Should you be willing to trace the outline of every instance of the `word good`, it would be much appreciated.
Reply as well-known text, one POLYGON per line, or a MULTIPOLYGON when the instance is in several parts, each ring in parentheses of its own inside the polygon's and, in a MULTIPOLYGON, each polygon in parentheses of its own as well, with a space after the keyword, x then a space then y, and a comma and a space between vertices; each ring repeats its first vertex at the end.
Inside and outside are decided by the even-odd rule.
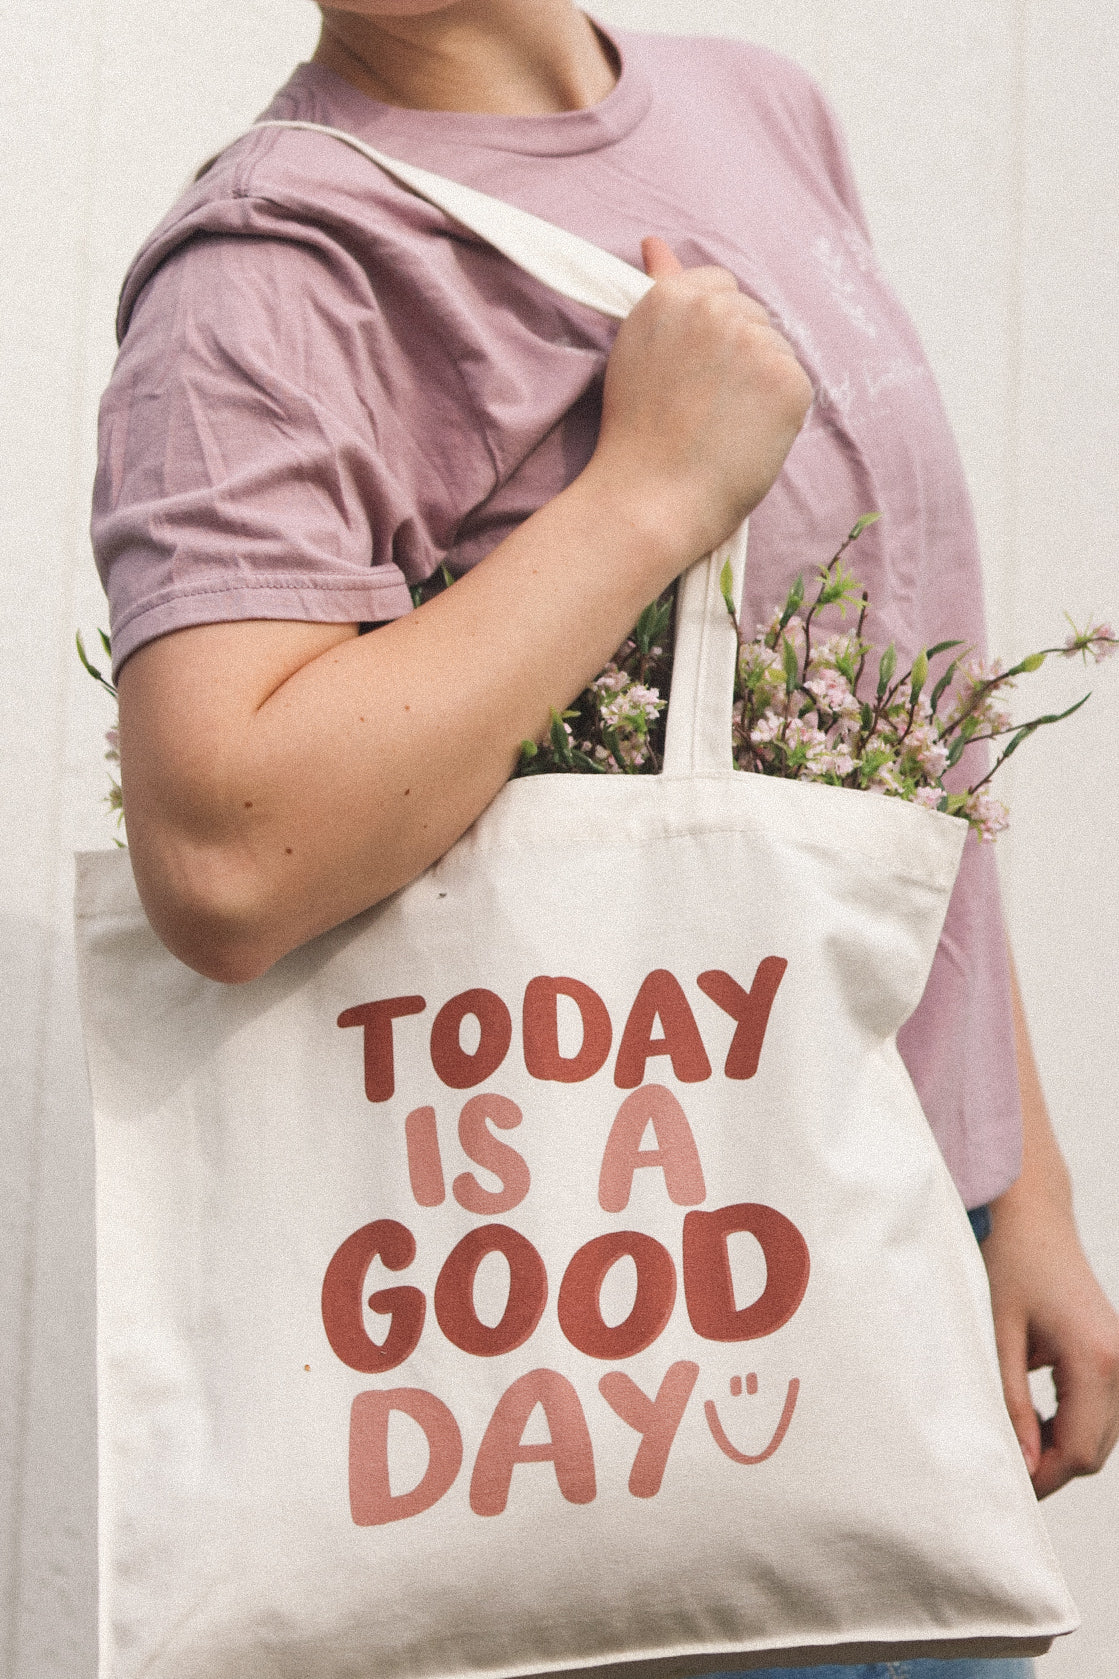
MULTIPOLYGON (((739 1342, 769 1336, 790 1320, 804 1298, 810 1267, 808 1246, 799 1230, 783 1213, 759 1203, 742 1203, 711 1211, 691 1211, 683 1219, 682 1266, 686 1312, 696 1335, 711 1342, 739 1342), (745 1231, 758 1241, 766 1262, 766 1284, 757 1299, 741 1309, 736 1307, 727 1238, 745 1231)), ((644 1232, 630 1230, 602 1233, 580 1246, 565 1268, 555 1303, 559 1326, 568 1343, 590 1358, 613 1361, 629 1358, 651 1346, 666 1329, 677 1298, 677 1269, 665 1245, 644 1232), (602 1315, 601 1292, 608 1273, 623 1257, 632 1260, 638 1281, 633 1306, 623 1322, 610 1326, 602 1315)), ((454 1246, 439 1272, 431 1303, 443 1337, 461 1351, 481 1359, 502 1356, 524 1345, 540 1325, 550 1294, 545 1262, 529 1238, 509 1226, 497 1223, 475 1227, 454 1246), (474 1282, 484 1258, 501 1252, 509 1267, 508 1297, 498 1324, 486 1324, 475 1309, 474 1282)), ((329 1262, 322 1289, 322 1321, 332 1349, 343 1363, 362 1373, 383 1374, 412 1356, 424 1330, 428 1304, 422 1289, 409 1285, 377 1290, 369 1298, 370 1309, 391 1319, 386 1337, 378 1344, 366 1332, 363 1310, 365 1280, 374 1259, 394 1273, 408 1268, 416 1257, 416 1239, 405 1224, 381 1218, 362 1227, 343 1242, 329 1262)))

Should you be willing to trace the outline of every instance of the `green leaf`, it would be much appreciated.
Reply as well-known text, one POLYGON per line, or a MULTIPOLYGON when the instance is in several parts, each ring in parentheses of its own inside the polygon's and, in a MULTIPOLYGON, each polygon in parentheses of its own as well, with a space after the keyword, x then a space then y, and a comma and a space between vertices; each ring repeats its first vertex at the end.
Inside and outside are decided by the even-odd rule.
POLYGON ((879 520, 882 516, 880 512, 872 512, 863 515, 857 520, 848 537, 849 542, 857 541, 864 531, 879 520))
POLYGON ((85 650, 83 638, 80 629, 75 634, 75 642, 79 659, 84 669, 97 681, 103 681, 100 671, 92 665, 85 650))
POLYGON ((104 651, 107 657, 112 658, 111 643, 109 635, 103 629, 99 629, 98 634, 104 651))
POLYGON ((731 618, 736 620, 736 606, 733 590, 733 574, 731 564, 729 560, 724 563, 720 574, 719 583, 721 594, 731 618))
POLYGON ((1003 762, 1018 749, 1021 743, 1034 732, 1035 725, 1025 725, 1016 732, 1002 752, 999 761, 1003 762))
POLYGON ((930 660, 947 651, 965 645, 961 640, 947 640, 938 643, 931 647, 927 651, 930 660))
POLYGON ((1022 660, 1016 669, 1023 673, 1034 673, 1042 667, 1046 660, 1047 655, 1043 652, 1038 652, 1022 660))
POLYGON ((861 597, 861 585, 858 579, 839 562, 838 557, 820 571, 821 586, 817 600, 817 606, 824 607, 839 603, 842 616, 846 617, 846 603, 861 597))
POLYGON ((804 574, 800 574, 796 579, 787 597, 782 619, 782 628, 799 609, 803 603, 805 592, 804 574))
POLYGON ((1058 713, 1040 716, 1023 725, 1023 729, 1032 732, 1039 728, 1057 723, 1066 719, 1074 714, 1085 704, 1092 695, 1089 693, 1082 696, 1080 700, 1065 710, 1058 713))
POLYGON ((75 642, 79 660, 86 671, 111 697, 116 698, 117 691, 114 685, 102 675, 101 671, 92 664, 86 652, 81 632, 77 631, 75 635, 75 642))
POLYGON ((654 600, 642 612, 633 630, 631 638, 642 655, 646 657, 660 638, 667 625, 668 607, 659 600, 654 600))
POLYGON ((961 733, 950 745, 946 768, 952 768, 958 763, 968 744, 968 738, 961 733))
POLYGON ((786 636, 782 642, 782 651, 786 688, 787 693, 791 694, 797 686, 799 678, 799 661, 795 648, 786 636))
POLYGON ((930 707, 934 714, 936 713, 940 700, 951 684, 957 669, 957 661, 953 661, 942 675, 935 686, 930 697, 930 707))
POLYGON ((918 699, 927 679, 929 670, 929 658, 927 652, 923 651, 918 654, 910 674, 911 697, 914 705, 918 699))
POLYGON ((882 655, 879 666, 877 693, 879 697, 884 695, 894 674, 896 667, 896 648, 892 642, 882 655))
POLYGON ((550 738, 552 749, 557 759, 566 766, 570 766, 572 761, 572 748, 565 729, 563 717, 553 707, 551 711, 550 738))
POLYGON ((522 761, 529 761, 535 758, 538 754, 539 749, 537 743, 528 739, 524 739, 520 745, 520 757, 522 761))

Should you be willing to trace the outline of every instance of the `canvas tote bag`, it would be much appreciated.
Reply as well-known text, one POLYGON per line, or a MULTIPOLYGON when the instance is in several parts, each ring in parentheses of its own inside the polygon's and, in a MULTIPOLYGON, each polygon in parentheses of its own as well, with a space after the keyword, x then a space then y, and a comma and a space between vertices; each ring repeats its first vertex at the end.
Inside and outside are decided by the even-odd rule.
MULTIPOLYGON (((181 966, 148 928, 124 851, 79 857, 77 906, 82 1002, 97 1128, 102 1679, 413 1679, 567 1673, 609 1665, 619 1676, 938 1655, 1036 1653, 1075 1622, 1002 1400, 983 1262, 894 1043, 926 982, 966 832, 962 821, 886 798, 735 772, 728 748, 735 640, 717 585, 727 555, 741 589, 746 533, 683 579, 663 774, 657 777, 548 776, 511 782, 448 855, 393 898, 290 955, 252 984, 228 989, 181 966)), ((373 158, 558 289, 620 316, 648 285, 624 264, 518 211, 373 154, 373 158)))

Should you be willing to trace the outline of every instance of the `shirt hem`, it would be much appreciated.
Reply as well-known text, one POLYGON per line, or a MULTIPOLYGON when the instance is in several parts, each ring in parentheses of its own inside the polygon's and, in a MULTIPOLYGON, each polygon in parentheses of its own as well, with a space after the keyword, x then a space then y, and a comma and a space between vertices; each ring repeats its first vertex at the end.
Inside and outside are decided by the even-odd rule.
POLYGON ((113 679, 129 657, 147 643, 179 630, 206 624, 258 620, 318 623, 377 623, 403 616, 413 608, 408 585, 401 579, 370 579, 364 582, 316 580, 314 586, 238 584, 188 588, 143 609, 112 626, 113 679))

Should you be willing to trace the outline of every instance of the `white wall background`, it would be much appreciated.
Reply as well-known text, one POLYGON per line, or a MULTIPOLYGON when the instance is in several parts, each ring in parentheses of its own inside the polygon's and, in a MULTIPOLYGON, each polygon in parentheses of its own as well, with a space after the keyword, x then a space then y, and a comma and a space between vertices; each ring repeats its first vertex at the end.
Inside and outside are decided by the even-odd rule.
MULTIPOLYGON (((0 458, 6 666, 0 692, 4 757, 0 904, 3 1088, 0 1125, 0 1668, 7 1679, 91 1679, 95 1666, 92 1146, 74 996, 69 925, 72 849, 110 844, 99 751, 108 708, 73 660, 72 630, 105 622, 85 534, 97 397, 111 367, 113 299, 128 258, 197 160, 250 119, 314 39, 316 15, 308 0, 38 1, 0 7, 0 84, 9 113, 0 182, 5 249, 0 282, 0 458)), ((1062 614, 1119 616, 1118 294, 1119 13, 1109 0, 601 0, 602 18, 641 27, 743 34, 790 52, 819 75, 844 119, 882 256, 922 330, 957 425, 978 508, 996 647, 1016 655, 1050 637, 1062 614)), ((1002 842, 1009 913, 1046 1084, 1075 1177, 1085 1242, 1113 1298, 1119 1298, 1119 1126, 1119 965, 1116 961, 1119 671, 1104 668, 1089 712, 1015 761, 1015 834, 1002 842)), ((1119 1462, 1045 1507, 1086 1625, 1039 1665, 1045 1679, 1115 1679, 1119 1658, 1119 1462)), ((1079 668, 1052 683, 1052 694, 1079 691, 1079 668)))

